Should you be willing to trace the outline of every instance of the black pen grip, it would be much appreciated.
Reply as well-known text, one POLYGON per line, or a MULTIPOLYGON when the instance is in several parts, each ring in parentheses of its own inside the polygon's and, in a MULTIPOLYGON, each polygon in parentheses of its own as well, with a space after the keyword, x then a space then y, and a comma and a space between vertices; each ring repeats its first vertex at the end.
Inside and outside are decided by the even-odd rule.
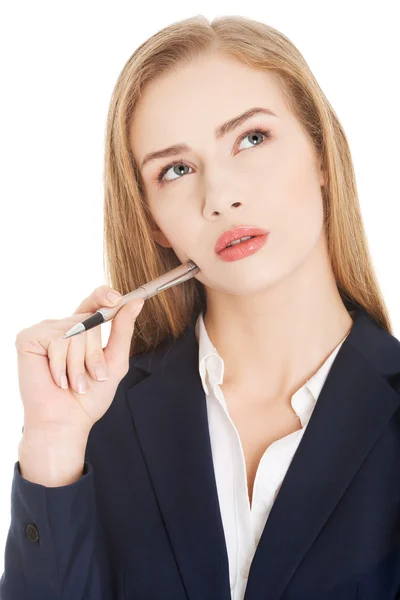
POLYGON ((94 327, 103 323, 104 322, 104 318, 101 312, 98 311, 86 319, 82 321, 83 326, 84 324, 85 330, 88 330, 94 327))

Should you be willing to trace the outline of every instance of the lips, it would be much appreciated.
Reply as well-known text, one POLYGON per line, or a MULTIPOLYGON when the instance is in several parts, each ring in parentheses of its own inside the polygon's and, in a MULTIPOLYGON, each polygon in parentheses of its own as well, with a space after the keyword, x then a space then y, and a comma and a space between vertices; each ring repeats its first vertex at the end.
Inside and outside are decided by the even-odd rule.
POLYGON ((228 244, 234 241, 241 239, 242 237, 264 235, 269 232, 265 230, 257 227, 242 225, 231 229, 223 233, 218 239, 215 245, 214 249, 217 254, 222 250, 225 249, 228 244))

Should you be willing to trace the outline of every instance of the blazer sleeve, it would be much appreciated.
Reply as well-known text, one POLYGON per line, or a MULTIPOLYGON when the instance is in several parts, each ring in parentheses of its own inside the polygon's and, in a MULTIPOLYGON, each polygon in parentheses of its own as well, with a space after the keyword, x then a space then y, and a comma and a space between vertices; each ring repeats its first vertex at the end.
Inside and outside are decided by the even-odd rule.
POLYGON ((95 493, 93 481, 93 468, 89 462, 85 462, 82 477, 77 481, 69 485, 51 488, 28 481, 21 476, 19 460, 14 466, 11 494, 11 521, 6 542, 4 558, 4 570, 0 582, 0 600, 80 600, 111 600, 112 596, 108 582, 108 568, 104 542, 96 512, 95 493))

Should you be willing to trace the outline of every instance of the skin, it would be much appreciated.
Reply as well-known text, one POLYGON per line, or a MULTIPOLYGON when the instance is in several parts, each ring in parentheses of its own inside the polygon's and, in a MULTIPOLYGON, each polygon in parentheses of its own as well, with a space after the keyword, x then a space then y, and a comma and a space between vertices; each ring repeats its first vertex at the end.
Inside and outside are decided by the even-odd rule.
POLYGON ((187 143, 193 150, 150 162, 140 170, 148 203, 157 227, 153 232, 154 238, 162 246, 171 247, 182 262, 192 259, 202 270, 195 276, 206 287, 207 311, 204 318, 206 328, 212 342, 224 360, 225 370, 223 386, 229 400, 231 411, 239 423, 242 414, 253 415, 241 427, 254 437, 257 423, 265 414, 274 415, 276 427, 269 440, 264 437, 252 455, 253 468, 266 445, 293 427, 291 397, 318 369, 351 328, 353 323, 339 294, 328 256, 323 217, 322 187, 326 180, 312 143, 287 105, 274 74, 255 70, 230 57, 215 55, 200 58, 149 84, 139 102, 130 132, 131 147, 136 163, 140 166, 146 154, 177 143, 187 143), (269 238, 261 250, 237 262, 224 262, 214 252, 214 245, 221 232, 241 224, 252 225, 269 230, 269 238), (219 140, 215 139, 214 130, 220 124, 252 107, 267 107, 278 116, 254 116, 219 140), (178 158, 183 164, 169 169, 160 188, 154 180, 162 168, 178 158), (239 139, 246 131, 260 128, 272 130, 273 139, 254 133, 239 139))

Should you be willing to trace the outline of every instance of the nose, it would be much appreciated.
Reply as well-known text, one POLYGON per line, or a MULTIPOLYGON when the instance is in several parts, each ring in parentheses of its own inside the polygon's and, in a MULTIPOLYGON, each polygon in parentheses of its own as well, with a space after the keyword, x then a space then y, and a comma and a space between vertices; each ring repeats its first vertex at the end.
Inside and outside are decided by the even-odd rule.
MULTIPOLYGON (((211 216, 213 217, 218 216, 223 212, 224 212, 224 205, 223 201, 222 201, 218 203, 218 210, 212 210, 212 204, 208 207, 211 212, 211 216)), ((241 202, 237 201, 233 202, 232 202, 229 208, 237 208, 241 206, 241 202)), ((207 207, 205 207, 205 211, 207 211, 207 207)))

